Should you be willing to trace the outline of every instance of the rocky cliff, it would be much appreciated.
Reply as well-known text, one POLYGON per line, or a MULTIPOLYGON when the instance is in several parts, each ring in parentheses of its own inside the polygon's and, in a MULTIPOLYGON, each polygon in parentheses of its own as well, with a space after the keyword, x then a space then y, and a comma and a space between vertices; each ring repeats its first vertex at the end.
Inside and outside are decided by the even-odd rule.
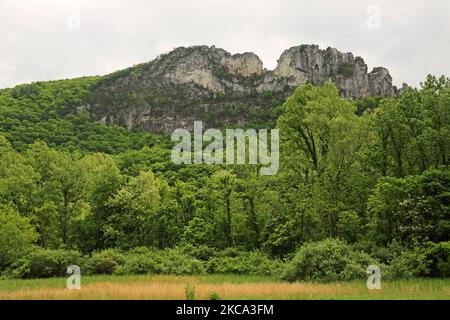
POLYGON ((103 123, 120 124, 130 129, 138 128, 157 133, 170 133, 177 128, 191 128, 195 120, 202 120, 210 127, 241 126, 251 123, 263 123, 270 120, 272 108, 281 103, 299 84, 310 83, 320 86, 329 80, 336 84, 342 97, 356 99, 372 95, 381 96, 396 96, 398 92, 387 69, 383 68, 376 68, 369 73, 367 66, 362 58, 354 57, 352 53, 342 53, 332 47, 322 50, 316 45, 301 45, 287 50, 282 54, 275 69, 270 71, 263 68, 263 62, 254 53, 232 54, 216 47, 198 46, 186 48, 178 48, 150 62, 132 67, 103 77, 95 87, 85 106, 103 123))

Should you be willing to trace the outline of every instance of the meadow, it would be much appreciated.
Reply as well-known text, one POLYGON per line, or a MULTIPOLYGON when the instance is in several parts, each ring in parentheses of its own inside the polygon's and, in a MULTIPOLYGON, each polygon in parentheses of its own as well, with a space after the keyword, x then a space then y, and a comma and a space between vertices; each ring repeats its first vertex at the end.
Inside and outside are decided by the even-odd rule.
POLYGON ((70 290, 66 288, 66 278, 55 278, 24 280, 0 280, 0 300, 42 300, 113 300, 122 299, 165 300, 182 300, 187 298, 186 289, 191 288, 194 299, 207 300, 213 295, 224 300, 230 299, 245 300, 277 300, 292 299, 296 300, 313 299, 401 300, 450 299, 450 279, 422 279, 387 281, 382 281, 382 290, 368 290, 364 281, 357 281, 326 283, 297 282, 291 283, 281 281, 273 277, 259 276, 209 275, 205 276, 88 276, 82 277, 82 288, 78 290, 70 290))

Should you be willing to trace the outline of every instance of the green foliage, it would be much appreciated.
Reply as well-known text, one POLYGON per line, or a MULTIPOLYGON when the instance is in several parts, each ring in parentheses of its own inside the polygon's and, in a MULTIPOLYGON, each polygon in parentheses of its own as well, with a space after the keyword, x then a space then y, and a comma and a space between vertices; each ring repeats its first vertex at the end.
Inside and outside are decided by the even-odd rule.
POLYGON ((287 265, 284 273, 283 278, 290 281, 340 281, 360 279, 364 279, 367 275, 366 271, 368 266, 377 264, 374 259, 362 252, 355 251, 348 245, 341 241, 333 239, 328 239, 315 243, 307 243, 301 246, 293 258, 287 265))
MULTIPOLYGON (((309 85, 300 86, 283 106, 284 113, 278 120, 281 137, 281 164, 283 168, 280 179, 285 197, 289 197, 289 212, 301 214, 278 222, 301 231, 289 231, 279 236, 297 235, 297 239, 273 239, 273 243, 283 241, 290 243, 300 240, 307 241, 339 236, 353 242, 360 236, 361 226, 361 217, 365 209, 365 202, 369 194, 373 177, 362 164, 363 159, 372 139, 370 130, 371 122, 370 115, 356 116, 353 102, 341 98, 334 84, 326 83, 322 89, 309 85), (315 239, 313 234, 319 238, 315 239)), ((293 247, 287 249, 292 252, 293 247)), ((272 237, 276 234, 272 232, 272 237)))
POLYGON ((160 273, 166 274, 179 275, 200 275, 205 273, 205 268, 204 264, 200 261, 190 256, 184 254, 176 249, 167 249, 160 253, 161 254, 159 262, 160 273))
POLYGON ((343 75, 343 76, 347 78, 351 78, 354 74, 354 67, 352 63, 348 62, 344 62, 339 66, 338 71, 338 73, 343 75))
POLYGON ((383 98, 379 97, 375 97, 369 96, 371 97, 365 97, 360 99, 356 101, 356 114, 361 116, 364 112, 374 110, 379 107, 381 99, 383 98))
POLYGON ((97 252, 92 253, 91 257, 90 257, 88 262, 89 264, 88 268, 90 274, 113 274, 116 269, 119 265, 124 265, 126 260, 124 254, 120 251, 116 249, 105 249, 105 250, 97 252))
POLYGON ((425 248, 425 253, 427 258, 430 263, 428 266, 429 271, 429 275, 433 277, 439 277, 443 278, 446 277, 450 277, 450 243, 448 240, 447 242, 433 243, 429 243, 426 249, 425 248))
POLYGON ((185 288, 185 294, 186 300, 195 300, 195 286, 191 285, 192 284, 187 284, 185 288))
POLYGON ((371 221, 373 236, 379 243, 386 244, 394 240, 406 246, 413 247, 430 241, 437 242, 448 240, 450 232, 450 195, 448 191, 450 187, 450 172, 446 170, 429 170, 418 176, 409 176, 405 178, 396 178, 388 177, 380 179, 373 193, 368 202, 368 208, 372 214, 371 221))
POLYGON ((222 300, 219 294, 217 293, 211 293, 209 297, 209 300, 215 301, 222 300))
POLYGON ((117 267, 115 271, 116 274, 161 274, 182 275, 205 274, 205 268, 201 261, 185 254, 179 250, 175 249, 167 249, 163 251, 150 250, 146 248, 139 248, 141 249, 133 250, 126 254, 124 264, 117 267))
POLYGON ((148 241, 149 228, 160 205, 160 185, 159 181, 152 172, 142 172, 137 177, 133 177, 111 198, 107 204, 110 211, 109 216, 105 225, 105 236, 110 239, 115 246, 125 249, 129 249, 144 244, 148 241))
MULTIPOLYGON (((223 118, 231 122, 247 111, 254 121, 249 126, 277 127, 280 131, 280 170, 277 176, 260 176, 256 165, 174 165, 170 158, 171 144, 166 137, 97 123, 99 100, 106 99, 118 107, 126 107, 129 103, 162 101, 168 105, 175 103, 163 92, 151 92, 145 97, 130 96, 119 90, 101 91, 105 83, 113 83, 120 73, 100 79, 88 78, 25 85, 0 91, 0 272, 18 277, 63 276, 68 265, 80 263, 84 273, 105 274, 201 274, 207 273, 273 275, 284 273, 287 279, 325 281, 357 279, 364 277, 369 262, 379 261, 388 267, 387 277, 449 276, 450 194, 449 151, 450 83, 448 79, 429 76, 420 89, 407 89, 397 98, 368 97, 357 101, 342 99, 335 85, 327 82, 321 89, 308 84, 300 86, 285 102, 284 92, 251 93, 230 102, 221 111, 211 110, 213 122, 223 118), (245 106, 272 106, 266 110, 256 107, 249 111, 245 106)), ((152 64, 145 64, 123 72, 131 77, 139 77, 152 64)), ((180 89, 176 97, 183 98, 188 93, 180 89)), ((200 106, 190 106, 185 109, 194 112, 200 106)), ((219 95, 210 99, 220 100, 225 98, 219 95)))
POLYGON ((0 206, 0 270, 9 265, 28 253, 32 247, 32 245, 36 240, 38 236, 33 227, 30 223, 30 219, 25 217, 21 217, 17 211, 11 208, 0 206))
POLYGON ((225 69, 214 66, 213 69, 213 75, 218 78, 223 78, 227 75, 227 71, 225 69))
POLYGON ((437 243, 429 242, 420 247, 416 247, 412 249, 399 251, 395 252, 388 268, 387 277, 396 279, 401 278, 432 277, 438 277, 442 278, 449 277, 450 273, 450 242, 443 242, 437 243))
POLYGON ((149 250, 145 248, 139 248, 133 250, 126 254, 125 259, 123 265, 119 265, 115 270, 115 274, 121 275, 132 274, 137 274, 135 275, 144 274, 155 274, 159 273, 158 263, 156 259, 155 254, 149 250))
POLYGON ((374 131, 376 135, 375 143, 372 147, 372 162, 383 176, 394 176, 399 178, 409 175, 417 175, 431 167, 448 166, 448 149, 450 145, 450 124, 448 120, 450 116, 450 81, 443 77, 439 79, 429 76, 420 90, 408 88, 399 98, 383 99, 375 113, 374 131))
POLYGON ((117 126, 107 126, 101 125, 96 121, 95 116, 86 109, 88 95, 99 78, 91 77, 77 79, 34 83, 25 85, 21 85, 11 89, 0 90, 0 129, 16 149, 22 151, 26 150, 28 146, 38 140, 45 141, 50 147, 72 151, 81 150, 85 152, 103 152, 112 154, 132 149, 140 149, 145 146, 161 143, 166 139, 142 132, 129 132, 125 129, 117 126))
POLYGON ((416 249, 414 250, 404 251, 397 257, 392 260, 390 265, 389 270, 388 276, 392 278, 411 278, 428 275, 429 273, 428 265, 430 262, 427 258, 426 254, 420 249, 416 249))
POLYGON ((208 264, 208 273, 233 274, 265 275, 279 276, 284 264, 280 261, 275 259, 270 259, 266 254, 259 252, 242 252, 238 251, 234 253, 227 250, 210 260, 208 264))
POLYGON ((72 250, 56 250, 37 248, 25 256, 14 262, 12 268, 6 273, 15 277, 28 278, 60 277, 65 277, 67 274, 67 266, 76 265, 80 267, 82 273, 87 265, 86 260, 80 252, 72 250))

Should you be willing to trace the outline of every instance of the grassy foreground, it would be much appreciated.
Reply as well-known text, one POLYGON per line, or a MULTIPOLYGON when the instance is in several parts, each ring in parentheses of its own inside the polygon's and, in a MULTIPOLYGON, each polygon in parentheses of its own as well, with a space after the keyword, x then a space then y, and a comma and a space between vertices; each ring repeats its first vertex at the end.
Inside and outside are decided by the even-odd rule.
POLYGON ((223 299, 367 299, 450 299, 450 279, 422 279, 395 281, 382 281, 382 290, 368 290, 364 281, 323 284, 307 283, 286 283, 270 277, 254 276, 211 275, 207 276, 90 276, 82 277, 82 290, 66 290, 66 279, 62 278, 27 280, 0 280, 0 300, 9 299, 169 299, 185 299, 185 289, 188 285, 195 288, 195 299, 209 299, 211 294, 216 293, 223 299))

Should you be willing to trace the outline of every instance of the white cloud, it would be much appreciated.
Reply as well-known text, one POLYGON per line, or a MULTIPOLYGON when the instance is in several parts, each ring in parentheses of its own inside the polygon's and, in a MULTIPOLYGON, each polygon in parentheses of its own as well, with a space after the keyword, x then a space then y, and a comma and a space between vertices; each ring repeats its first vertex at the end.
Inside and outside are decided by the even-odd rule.
POLYGON ((161 53, 169 51, 175 47, 202 44, 215 45, 231 52, 252 51, 259 55, 269 69, 273 68, 282 51, 292 46, 307 43, 319 44, 323 48, 331 46, 343 51, 349 51, 364 58, 369 67, 384 66, 390 70, 396 84, 400 84, 404 81, 416 86, 429 73, 450 75, 450 61, 447 57, 450 50, 450 21, 447 16, 450 11, 450 4, 440 0, 421 1, 417 0, 361 0, 357 1, 343 0, 338 1, 324 0, 260 0, 256 1, 230 0, 157 0, 153 1, 139 0, 0 0, 0 88, 25 82, 75 77, 85 75, 104 74, 142 62, 149 61, 161 53), (378 5, 381 11, 380 30, 371 30, 366 27, 368 5, 378 5), (79 11, 79 27, 73 28, 74 16, 79 11))

